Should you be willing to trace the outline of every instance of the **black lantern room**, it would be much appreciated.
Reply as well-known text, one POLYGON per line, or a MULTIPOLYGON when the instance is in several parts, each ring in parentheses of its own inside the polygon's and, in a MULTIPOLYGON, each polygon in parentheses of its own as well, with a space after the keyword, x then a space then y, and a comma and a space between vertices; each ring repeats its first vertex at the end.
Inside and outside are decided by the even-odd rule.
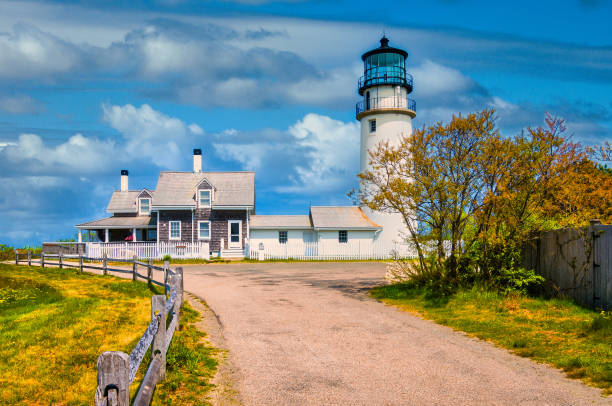
POLYGON ((384 85, 402 86, 406 88, 408 94, 412 92, 413 81, 412 76, 406 73, 405 62, 408 55, 406 51, 397 48, 389 47, 389 41, 384 35, 380 41, 381 47, 366 52, 361 56, 364 63, 364 75, 359 79, 358 90, 359 94, 363 95, 366 89, 373 86, 384 85))

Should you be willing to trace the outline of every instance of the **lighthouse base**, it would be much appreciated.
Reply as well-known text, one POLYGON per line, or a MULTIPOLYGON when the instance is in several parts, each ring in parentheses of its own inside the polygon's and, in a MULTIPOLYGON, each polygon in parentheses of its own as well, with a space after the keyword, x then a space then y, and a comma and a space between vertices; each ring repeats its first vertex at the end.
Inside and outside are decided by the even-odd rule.
POLYGON ((377 232, 375 239, 375 244, 379 247, 384 247, 385 251, 389 252, 394 251, 401 257, 411 256, 411 250, 407 241, 409 234, 408 228, 405 225, 403 216, 399 213, 384 213, 372 210, 366 207, 361 207, 364 214, 372 221, 382 227, 381 231, 377 232))

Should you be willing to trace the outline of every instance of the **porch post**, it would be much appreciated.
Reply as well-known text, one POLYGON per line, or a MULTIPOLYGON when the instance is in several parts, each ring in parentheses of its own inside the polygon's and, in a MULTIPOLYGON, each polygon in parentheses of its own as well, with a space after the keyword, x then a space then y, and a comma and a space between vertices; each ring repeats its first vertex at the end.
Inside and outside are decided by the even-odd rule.
POLYGON ((135 242, 137 241, 136 228, 133 228, 132 231, 133 238, 132 241, 135 242))
POLYGON ((81 243, 82 243, 82 231, 81 229, 77 229, 78 231, 78 242, 81 243))
POLYGON ((105 243, 108 243, 109 241, 109 230, 107 227, 105 230, 105 243))

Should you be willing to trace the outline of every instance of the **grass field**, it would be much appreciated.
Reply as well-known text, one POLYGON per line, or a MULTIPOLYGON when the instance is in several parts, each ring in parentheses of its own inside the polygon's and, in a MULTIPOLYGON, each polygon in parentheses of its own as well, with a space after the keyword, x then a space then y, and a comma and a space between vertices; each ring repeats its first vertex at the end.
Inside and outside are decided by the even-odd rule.
MULTIPOLYGON (((96 361, 99 354, 107 350, 130 352, 150 321, 150 295, 164 293, 144 284, 109 276, 87 274, 79 275, 73 270, 8 265, 0 263, 0 379, 0 404, 52 404, 69 405, 92 404, 96 383, 96 361)), ((205 404, 203 397, 211 387, 209 382, 216 368, 215 350, 203 341, 204 334, 193 326, 199 317, 198 313, 186 305, 181 316, 181 328, 175 335, 168 353, 167 379, 156 388, 155 404, 205 404)), ((131 389, 135 393, 146 366, 145 359, 131 389)))
POLYGON ((401 284, 378 287, 371 291, 372 297, 439 323, 467 333, 472 336, 492 342, 519 355, 563 369, 571 377, 583 380, 586 384, 604 389, 604 394, 612 395, 612 313, 600 313, 580 307, 567 300, 531 298, 520 296, 503 296, 496 293, 474 289, 460 292, 449 298, 441 300, 433 298, 424 290, 401 284))

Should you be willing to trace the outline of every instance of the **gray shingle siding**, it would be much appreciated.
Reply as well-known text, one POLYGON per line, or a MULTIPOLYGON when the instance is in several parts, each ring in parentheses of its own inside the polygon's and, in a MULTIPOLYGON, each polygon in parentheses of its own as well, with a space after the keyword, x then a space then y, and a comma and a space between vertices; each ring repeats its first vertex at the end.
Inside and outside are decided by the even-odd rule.
POLYGON ((208 208, 196 209, 193 214, 193 229, 191 224, 192 218, 192 211, 160 210, 159 239, 160 242, 169 242, 169 221, 177 220, 181 221, 181 242, 191 242, 193 233, 193 242, 198 241, 197 229, 198 221, 211 221, 211 230, 210 251, 218 251, 220 247, 220 242, 223 238, 225 243, 223 248, 227 248, 228 238, 228 220, 242 220, 242 244, 244 248, 244 241, 247 236, 246 210, 212 210, 208 208))
POLYGON ((169 242, 169 221, 181 221, 181 242, 192 242, 192 212, 188 210, 161 210, 159 216, 159 242, 169 242))

